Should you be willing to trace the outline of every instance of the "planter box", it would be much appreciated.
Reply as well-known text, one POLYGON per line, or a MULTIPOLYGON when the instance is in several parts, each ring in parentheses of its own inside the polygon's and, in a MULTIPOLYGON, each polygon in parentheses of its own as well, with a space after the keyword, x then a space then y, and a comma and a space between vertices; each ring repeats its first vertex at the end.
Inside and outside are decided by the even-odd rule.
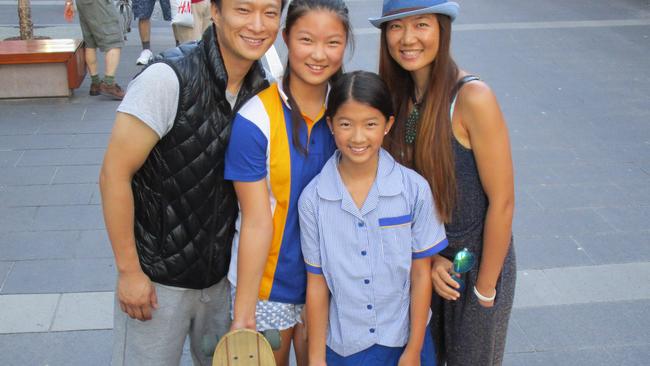
POLYGON ((0 98, 60 97, 65 96, 71 96, 72 90, 79 87, 85 76, 86 70, 83 41, 70 39, 49 39, 47 40, 22 40, 0 41, 0 98))

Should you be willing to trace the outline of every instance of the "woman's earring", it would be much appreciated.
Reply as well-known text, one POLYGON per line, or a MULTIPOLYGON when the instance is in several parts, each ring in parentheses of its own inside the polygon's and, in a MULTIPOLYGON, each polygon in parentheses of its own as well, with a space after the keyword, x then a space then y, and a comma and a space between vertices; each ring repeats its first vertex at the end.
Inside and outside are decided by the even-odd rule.
POLYGON ((388 131, 386 130, 384 133, 384 135, 387 135, 388 131))

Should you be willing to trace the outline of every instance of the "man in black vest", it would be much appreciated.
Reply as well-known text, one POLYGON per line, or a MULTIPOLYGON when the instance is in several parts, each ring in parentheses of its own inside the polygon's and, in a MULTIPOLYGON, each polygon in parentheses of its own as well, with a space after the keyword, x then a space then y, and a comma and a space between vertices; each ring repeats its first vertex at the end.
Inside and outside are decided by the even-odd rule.
POLYGON ((190 336, 191 352, 195 364, 208 365, 211 361, 201 353, 201 338, 227 332, 230 321, 230 290, 226 276, 238 205, 231 183, 224 180, 223 167, 233 113, 248 99, 268 85, 259 60, 273 43, 278 32, 284 0, 212 0, 211 9, 214 26, 209 28, 198 43, 185 44, 166 52, 132 81, 118 112, 101 171, 100 184, 106 226, 114 253, 118 274, 116 296, 113 365, 178 365, 186 336, 190 336))

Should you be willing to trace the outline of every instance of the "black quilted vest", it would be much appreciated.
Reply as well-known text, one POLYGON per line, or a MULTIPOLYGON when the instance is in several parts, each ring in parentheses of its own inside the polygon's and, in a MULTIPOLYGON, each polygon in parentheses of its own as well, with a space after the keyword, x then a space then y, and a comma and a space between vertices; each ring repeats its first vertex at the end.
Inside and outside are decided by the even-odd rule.
MULTIPOLYGON (((155 146, 143 165, 135 175, 132 182, 135 206, 135 239, 141 267, 152 281, 166 285, 197 289, 206 288, 218 282, 227 274, 235 221, 238 213, 237 202, 231 182, 224 180, 224 157, 230 134, 233 111, 225 96, 227 76, 216 40, 213 26, 205 32, 201 41, 184 45, 167 51, 157 58, 157 62, 166 62, 176 72, 180 84, 179 105, 173 127, 155 146)), ((263 69, 259 63, 255 63, 246 77, 240 90, 235 109, 251 97, 268 86, 263 69)))

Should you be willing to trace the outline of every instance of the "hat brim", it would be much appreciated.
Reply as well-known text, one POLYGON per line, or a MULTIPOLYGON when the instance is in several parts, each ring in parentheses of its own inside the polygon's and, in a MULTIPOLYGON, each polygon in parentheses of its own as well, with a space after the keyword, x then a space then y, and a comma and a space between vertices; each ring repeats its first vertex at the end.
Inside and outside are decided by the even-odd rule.
POLYGON ((458 14, 459 10, 459 4, 452 2, 445 3, 425 8, 418 9, 394 14, 382 17, 372 18, 368 19, 371 24, 379 29, 383 23, 397 19, 400 19, 416 15, 429 14, 441 14, 446 15, 450 17, 452 21, 455 19, 458 14))

